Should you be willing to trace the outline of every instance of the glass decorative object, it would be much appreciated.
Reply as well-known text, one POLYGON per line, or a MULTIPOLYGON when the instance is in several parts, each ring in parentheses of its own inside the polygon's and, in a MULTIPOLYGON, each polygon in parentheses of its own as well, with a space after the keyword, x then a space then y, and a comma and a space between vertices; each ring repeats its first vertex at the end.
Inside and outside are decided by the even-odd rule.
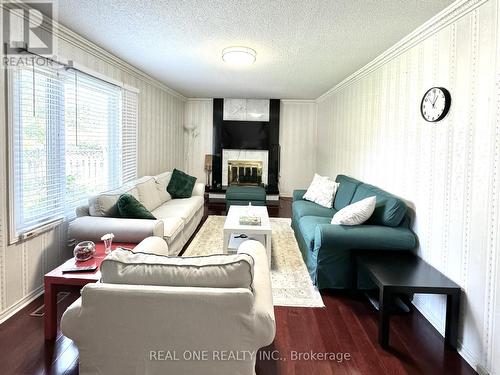
POLYGON ((77 244, 74 249, 74 254, 75 260, 81 262, 86 261, 92 258, 96 252, 95 243, 91 241, 84 241, 77 244))
POLYGON ((104 243, 105 247, 105 254, 107 254, 111 253, 112 249, 111 248, 114 235, 113 233, 109 233, 102 236, 101 239, 104 243))

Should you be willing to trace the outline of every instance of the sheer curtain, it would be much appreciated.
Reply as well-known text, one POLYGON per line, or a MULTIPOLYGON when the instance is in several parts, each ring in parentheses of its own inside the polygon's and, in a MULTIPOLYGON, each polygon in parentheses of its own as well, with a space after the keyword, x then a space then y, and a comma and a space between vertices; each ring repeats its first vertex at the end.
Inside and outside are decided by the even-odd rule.
POLYGON ((135 178, 137 173, 137 154, 138 94, 84 73, 54 63, 44 66, 20 67, 9 72, 10 107, 10 157, 11 215, 11 234, 16 240, 37 227, 52 221, 73 216, 75 207, 85 203, 90 195, 120 186, 124 182, 135 178))

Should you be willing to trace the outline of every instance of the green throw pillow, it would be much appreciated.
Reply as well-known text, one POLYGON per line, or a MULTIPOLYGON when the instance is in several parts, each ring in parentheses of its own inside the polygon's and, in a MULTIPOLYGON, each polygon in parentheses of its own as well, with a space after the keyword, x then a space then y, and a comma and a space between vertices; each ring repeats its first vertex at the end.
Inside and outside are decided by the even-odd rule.
POLYGON ((143 204, 138 201, 133 195, 129 194, 122 194, 119 198, 117 202, 117 206, 119 214, 123 218, 148 219, 156 219, 146 208, 143 204))
POLYGON ((167 187, 167 192, 174 198, 187 198, 191 197, 192 193, 196 180, 196 178, 176 169, 174 169, 169 183, 167 187))

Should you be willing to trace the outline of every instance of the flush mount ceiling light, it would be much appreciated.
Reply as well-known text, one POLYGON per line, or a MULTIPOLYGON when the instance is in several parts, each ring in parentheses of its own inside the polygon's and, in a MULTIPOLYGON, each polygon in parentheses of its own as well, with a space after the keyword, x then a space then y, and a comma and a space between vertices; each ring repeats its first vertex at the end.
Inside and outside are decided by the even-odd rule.
POLYGON ((248 65, 254 63, 256 60, 256 51, 248 47, 238 46, 227 47, 227 48, 223 49, 222 54, 222 58, 224 62, 232 64, 241 65, 248 65))

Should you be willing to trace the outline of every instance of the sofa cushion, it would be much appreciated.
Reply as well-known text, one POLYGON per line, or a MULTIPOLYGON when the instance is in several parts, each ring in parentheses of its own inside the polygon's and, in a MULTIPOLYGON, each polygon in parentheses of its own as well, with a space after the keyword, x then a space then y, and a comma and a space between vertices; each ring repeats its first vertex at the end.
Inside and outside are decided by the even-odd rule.
POLYGON ((149 219, 154 220, 157 218, 152 215, 142 203, 133 196, 129 194, 122 194, 118 200, 117 204, 118 210, 120 217, 124 218, 139 219, 149 219))
POLYGON ((305 216, 315 216, 326 217, 331 219, 336 211, 335 209, 330 209, 319 205, 313 202, 308 201, 304 200, 301 200, 293 202, 292 207, 293 215, 295 219, 298 219, 305 216))
POLYGON ((162 203, 166 202, 173 198, 171 197, 172 196, 168 193, 167 188, 171 178, 172 174, 172 172, 165 172, 163 173, 158 175, 154 177, 157 185, 157 189, 160 195, 160 200, 161 198, 162 203))
POLYGON ((174 168, 171 178, 167 187, 167 192, 174 198, 187 198, 191 197, 194 186, 196 181, 196 177, 191 176, 179 170, 175 169, 174 168))
POLYGON ((169 218, 174 217, 180 217, 186 222, 192 219, 192 218, 200 208, 202 208, 204 204, 204 198, 200 196, 191 196, 193 197, 182 199, 173 199, 163 204, 152 212, 153 215, 159 219, 169 218))
POLYGON ((318 224, 330 224, 331 219, 327 217, 313 216, 304 216, 299 221, 299 230, 309 250, 313 249, 314 245, 315 229, 318 224))
POLYGON ((339 175, 336 177, 336 181, 340 184, 338 188, 336 193, 333 207, 337 210, 339 210, 345 207, 351 203, 353 197, 356 190, 357 186, 361 184, 361 182, 353 178, 343 175, 339 175))
POLYGON ((117 249, 110 253, 103 261, 100 268, 102 275, 101 282, 116 284, 149 285, 189 287, 238 288, 252 289, 254 265, 254 259, 249 255, 245 253, 228 255, 224 254, 196 257, 170 257, 141 253, 135 253, 121 249, 117 249))
POLYGON ((164 237, 169 243, 173 241, 182 230, 184 227, 184 220, 180 217, 170 217, 166 218, 162 218, 161 220, 163 221, 164 225, 164 237))
POLYGON ((137 199, 139 199, 138 189, 134 186, 123 186, 123 187, 105 192, 99 194, 93 197, 89 198, 89 212, 91 216, 112 217, 120 217, 116 204, 119 198, 123 194, 129 194, 133 196, 137 199))
POLYGON ((367 184, 360 184, 357 188, 352 201, 357 202, 371 196, 376 196, 376 206, 374 211, 370 218, 367 220, 366 224, 382 225, 394 227, 399 226, 407 211, 407 206, 401 199, 377 187, 367 184))
POLYGON ((137 191, 138 189, 139 200, 144 206, 147 210, 151 211, 157 208, 163 203, 159 192, 157 186, 156 180, 152 176, 144 181, 136 184, 137 191))

